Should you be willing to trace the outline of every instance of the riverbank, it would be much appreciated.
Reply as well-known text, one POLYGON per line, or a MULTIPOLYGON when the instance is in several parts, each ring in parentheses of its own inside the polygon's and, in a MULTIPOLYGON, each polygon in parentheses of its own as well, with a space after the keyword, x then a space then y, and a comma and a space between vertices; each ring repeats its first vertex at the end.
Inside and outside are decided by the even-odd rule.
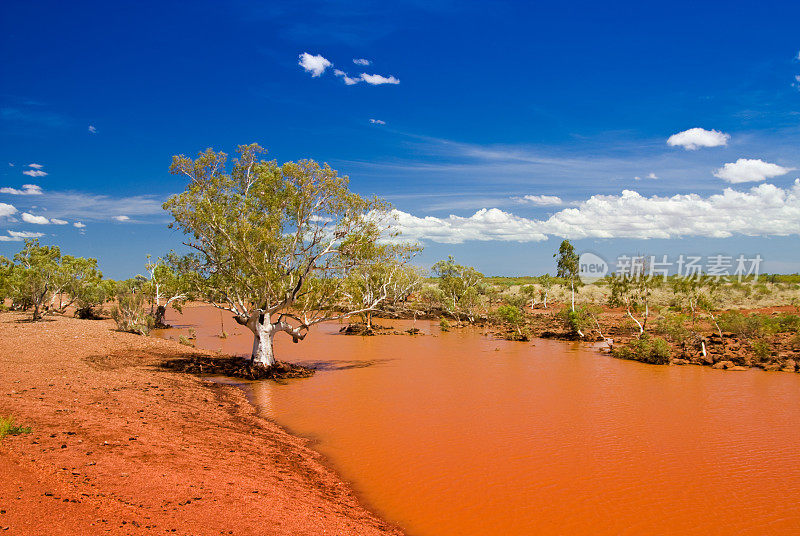
POLYGON ((16 535, 137 534, 353 534, 376 535, 401 533, 361 506, 351 490, 302 439, 290 435, 274 423, 258 415, 239 388, 211 383, 196 376, 162 369, 164 361, 200 352, 171 341, 116 332, 112 322, 53 317, 33 324, 17 313, 0 313, 0 415, 14 415, 18 424, 32 427, 32 433, 0 439, 0 529, 16 535))

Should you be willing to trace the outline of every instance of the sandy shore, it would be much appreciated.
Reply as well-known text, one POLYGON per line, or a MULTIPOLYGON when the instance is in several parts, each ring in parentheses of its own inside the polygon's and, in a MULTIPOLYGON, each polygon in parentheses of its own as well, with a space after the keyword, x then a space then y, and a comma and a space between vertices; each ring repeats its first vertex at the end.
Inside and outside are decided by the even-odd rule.
POLYGON ((115 332, 110 321, 88 321, 57 317, 33 325, 14 313, 0 313, 0 415, 13 414, 19 424, 32 426, 33 433, 0 439, 0 534, 29 535, 120 534, 181 534, 185 535, 250 534, 401 534, 361 506, 350 489, 303 440, 290 435, 273 423, 257 415, 240 390, 160 368, 162 361, 197 350, 168 341, 115 332))

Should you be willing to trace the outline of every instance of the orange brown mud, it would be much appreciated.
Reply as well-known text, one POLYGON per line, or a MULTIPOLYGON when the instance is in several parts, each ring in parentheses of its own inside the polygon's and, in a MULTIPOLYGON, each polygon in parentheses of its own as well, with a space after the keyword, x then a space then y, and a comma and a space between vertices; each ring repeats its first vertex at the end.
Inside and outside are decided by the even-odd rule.
POLYGON ((18 424, 32 427, 32 433, 0 439, 0 534, 31 535, 124 534, 238 534, 314 534, 400 534, 399 530, 385 523, 358 503, 352 491, 308 445, 308 441, 291 435, 258 414, 238 388, 212 383, 195 376, 163 369, 163 362, 199 352, 173 342, 114 331, 112 322, 53 317, 38 323, 22 322, 24 316, 5 312, 0 315, 0 415, 14 415, 18 424))

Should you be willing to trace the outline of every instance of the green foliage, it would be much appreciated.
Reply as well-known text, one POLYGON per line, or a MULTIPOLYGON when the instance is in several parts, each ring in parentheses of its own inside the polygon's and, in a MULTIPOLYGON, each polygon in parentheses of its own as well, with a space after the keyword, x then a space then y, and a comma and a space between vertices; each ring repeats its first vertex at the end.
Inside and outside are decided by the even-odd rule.
POLYGON ((451 255, 447 260, 438 261, 432 268, 434 275, 438 278, 437 285, 442 294, 442 304, 446 310, 457 317, 462 314, 473 320, 474 310, 479 302, 479 296, 478 287, 481 282, 483 275, 474 268, 457 264, 451 255))
POLYGON ((451 326, 449 322, 446 318, 442 317, 439 322, 440 330, 444 332, 448 332, 450 330, 451 326))
POLYGON ((638 361, 651 364, 668 364, 671 356, 671 349, 669 344, 663 339, 658 337, 652 338, 646 333, 639 338, 631 340, 629 343, 619 348, 614 348, 614 355, 621 358, 638 361))
POLYGON ((116 302, 111 309, 111 315, 119 330, 122 331, 146 335, 155 327, 155 319, 147 310, 147 299, 144 292, 135 290, 136 285, 135 281, 128 280, 119 284, 116 296, 116 302))
POLYGON ((585 332, 592 327, 594 320, 592 319, 591 312, 586 306, 579 307, 574 310, 570 308, 564 308, 559 314, 562 319, 565 328, 573 335, 578 335, 585 332))
POLYGON ((771 331, 770 326, 770 322, 762 315, 757 314, 745 315, 738 311, 728 311, 717 316, 717 323, 723 331, 731 332, 742 338, 751 339, 761 338, 767 335, 771 331))
POLYGON ((524 316, 519 307, 512 305, 500 305, 494 312, 495 318, 516 328, 524 322, 524 316))
POLYGON ((17 425, 13 416, 0 416, 0 440, 9 435, 18 435, 31 433, 32 429, 30 427, 17 425))
POLYGON ((768 360, 771 354, 771 346, 767 341, 763 340, 757 340, 752 343, 752 348, 754 356, 761 361, 765 361, 768 360))
POLYGON ((667 336, 668 338, 677 343, 683 343, 689 340, 691 336, 691 330, 686 327, 686 323, 688 319, 684 314, 666 313, 660 316, 656 319, 654 329, 656 333, 667 336))

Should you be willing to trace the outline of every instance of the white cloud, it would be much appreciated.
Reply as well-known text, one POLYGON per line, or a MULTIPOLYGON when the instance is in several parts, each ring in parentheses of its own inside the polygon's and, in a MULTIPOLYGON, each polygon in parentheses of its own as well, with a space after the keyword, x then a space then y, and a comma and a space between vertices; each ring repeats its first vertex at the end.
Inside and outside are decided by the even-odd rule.
POLYGON ((528 203, 539 206, 553 206, 562 205, 563 203, 562 199, 558 196, 542 195, 525 195, 525 196, 513 198, 516 200, 521 202, 528 203))
POLYGON ((386 123, 385 121, 378 119, 371 118, 369 121, 371 124, 385 125, 386 123))
POLYGON ((359 78, 351 78, 343 71, 336 69, 334 72, 335 76, 342 78, 346 85, 354 85, 360 82, 362 80, 359 78))
POLYGON ((68 223, 68 221, 56 218, 53 218, 50 220, 52 224, 59 225, 67 225, 68 223))
POLYGON ((49 219, 43 216, 38 216, 25 212, 21 214, 22 220, 27 223, 42 225, 45 225, 50 223, 49 219))
POLYGON ((48 173, 40 170, 38 169, 32 169, 30 170, 26 170, 22 172, 25 175, 36 178, 39 177, 43 177, 48 175, 48 173))
POLYGON ((91 125, 89 125, 88 128, 88 132, 92 134, 98 133, 97 132, 97 130, 95 126, 91 125))
MULTIPOLYGON (((654 180, 658 179, 657 175, 654 173, 650 173, 644 178, 654 180)), ((634 179, 638 181, 643 179, 639 176, 635 176, 634 179)))
POLYGON ((702 128, 692 128, 672 135, 668 138, 667 144, 671 146, 679 146, 683 147, 687 150, 695 150, 702 147, 710 147, 725 146, 730 138, 730 135, 716 130, 706 130, 702 128))
POLYGON ((6 194, 17 195, 40 195, 43 193, 41 187, 37 185, 31 184, 24 184, 21 189, 17 189, 9 187, 0 188, 0 193, 6 194))
POLYGON ((332 63, 321 55, 312 55, 306 52, 299 55, 299 60, 298 64, 307 72, 311 73, 313 77, 318 77, 322 75, 326 69, 332 65, 332 63))
POLYGON ((363 66, 367 66, 371 64, 371 61, 366 59, 360 58, 352 60, 354 64, 363 66))
POLYGON ((733 163, 727 163, 721 168, 714 171, 714 176, 725 180, 731 183, 756 182, 788 173, 791 169, 774 164, 765 162, 759 159, 745 159, 741 158, 733 163))
POLYGON ((526 242, 546 240, 550 235, 572 239, 597 238, 667 239, 694 236, 722 238, 737 234, 749 236, 775 236, 800 235, 800 178, 790 187, 782 189, 770 184, 761 184, 743 193, 727 187, 722 193, 704 197, 695 194, 645 197, 634 191, 625 190, 619 195, 596 195, 572 208, 563 209, 546 220, 522 218, 495 208, 480 210, 468 217, 450 216, 446 218, 419 217, 397 210, 393 211, 397 221, 396 228, 402 232, 401 239, 419 240, 423 239, 445 243, 460 243, 472 240, 492 240, 526 242))
POLYGON ((86 227, 86 225, 81 222, 78 221, 78 222, 73 223, 73 226, 77 228, 81 229, 86 227))
POLYGON ((130 220, 130 218, 128 216, 124 215, 117 215, 119 216, 114 216, 113 219, 120 222, 125 222, 130 220))
POLYGON ((8 163, 9 167, 15 167, 15 164, 10 162, 8 163))
POLYGON ((44 166, 40 164, 36 163, 27 164, 29 165, 27 166, 36 169, 42 169, 44 166))
POLYGON ((4 241, 8 242, 12 241, 16 242, 20 242, 27 238, 39 238, 45 235, 42 233, 36 232, 18 231, 14 231, 8 230, 8 236, 0 235, 0 241, 4 241))
POLYGON ((5 217, 10 216, 17 213, 19 211, 13 205, 5 203, 0 203, 0 217, 5 217))
POLYGON ((385 77, 381 75, 374 74, 372 75, 363 73, 359 76, 362 80, 371 85, 394 84, 399 84, 400 80, 393 76, 385 77))

